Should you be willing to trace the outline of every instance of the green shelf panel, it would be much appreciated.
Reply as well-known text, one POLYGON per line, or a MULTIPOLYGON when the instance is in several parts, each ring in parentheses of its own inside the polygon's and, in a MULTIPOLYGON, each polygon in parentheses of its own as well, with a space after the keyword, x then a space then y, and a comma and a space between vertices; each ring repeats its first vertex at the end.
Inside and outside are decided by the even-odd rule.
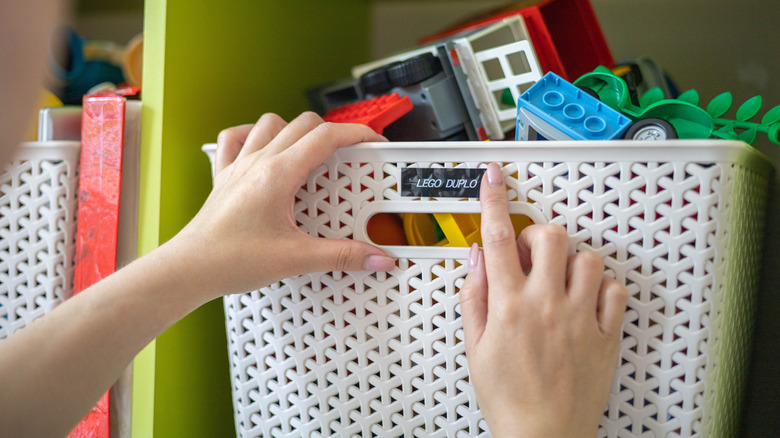
MULTIPOLYGON (((171 0, 149 0, 145 2, 144 30, 143 112, 139 252, 144 254, 176 234, 195 214, 211 189, 209 161, 199 148, 205 143, 213 142, 222 128, 255 121, 265 112, 274 112, 289 120, 307 108, 303 89, 348 74, 350 66, 367 61, 370 5, 368 0, 332 0, 327 2, 243 0, 224 2, 171 0)), ((168 330, 135 358, 132 436, 137 437, 206 437, 235 436, 222 300, 214 300, 168 330)))

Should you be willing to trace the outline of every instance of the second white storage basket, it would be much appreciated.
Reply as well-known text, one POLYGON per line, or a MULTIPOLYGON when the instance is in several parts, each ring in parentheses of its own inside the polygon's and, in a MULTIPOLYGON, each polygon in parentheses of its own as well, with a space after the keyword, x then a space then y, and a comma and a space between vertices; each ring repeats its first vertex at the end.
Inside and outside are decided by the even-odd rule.
MULTIPOLYGON (((488 162, 501 162, 513 211, 537 221, 564 225, 571 238, 571 250, 593 249, 603 256, 608 272, 627 284, 630 297, 624 323, 620 360, 598 436, 616 437, 733 436, 736 430, 748 352, 761 245, 766 191, 771 168, 761 155, 742 143, 720 141, 616 142, 531 142, 366 144, 340 150, 328 162, 315 170, 297 196, 295 211, 300 228, 322 237, 367 239, 366 221, 375 212, 479 212, 476 198, 413 198, 401 196, 401 174, 407 168, 484 168, 488 162)), ((225 297, 225 305, 236 424, 239 436, 382 436, 489 436, 468 380, 457 292, 467 271, 465 264, 468 248, 412 247, 385 247, 400 261, 391 273, 351 272, 316 273, 288 279, 258 291, 225 297)))
POLYGON ((80 143, 76 141, 24 142, 14 160, 0 172, 0 340, 25 326, 52 309, 72 294, 76 229, 78 170, 80 143))

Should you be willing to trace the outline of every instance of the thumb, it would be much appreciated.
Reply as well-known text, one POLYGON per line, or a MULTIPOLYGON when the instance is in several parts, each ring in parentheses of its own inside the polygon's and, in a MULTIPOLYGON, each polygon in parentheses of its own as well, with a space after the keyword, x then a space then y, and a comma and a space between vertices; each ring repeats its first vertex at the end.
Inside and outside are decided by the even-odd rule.
POLYGON ((465 336, 466 356, 470 357, 483 334, 487 323, 488 303, 488 284, 482 251, 474 243, 469 256, 469 273, 466 277, 458 293, 459 297, 462 322, 465 336))
POLYGON ((381 272, 386 272, 395 268, 395 259, 386 255, 381 249, 367 243, 348 239, 331 239, 311 237, 315 240, 309 247, 309 272, 342 271, 354 271, 365 270, 381 272))

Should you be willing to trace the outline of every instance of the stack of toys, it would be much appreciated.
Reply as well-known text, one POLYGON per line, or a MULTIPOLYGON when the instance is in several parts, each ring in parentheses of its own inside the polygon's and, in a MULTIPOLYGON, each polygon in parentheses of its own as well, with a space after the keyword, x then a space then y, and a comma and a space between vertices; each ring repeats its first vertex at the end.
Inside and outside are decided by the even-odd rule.
MULTIPOLYGON (((681 93, 657 64, 645 56, 619 65, 614 61, 589 0, 544 0, 530 6, 527 2, 493 11, 421 39, 418 48, 352 68, 351 77, 321 85, 305 92, 311 108, 329 121, 367 124, 392 141, 479 141, 512 139, 518 141, 559 140, 605 140, 730 139, 752 144, 761 133, 771 142, 780 145, 780 105, 769 109, 759 122, 754 121, 763 103, 758 95, 739 106, 733 119, 724 117, 733 104, 730 92, 715 97, 706 107, 701 107, 696 89, 681 93), (397 106, 389 110, 388 102, 397 106)), ((460 246, 479 242, 478 215, 455 220, 452 216, 420 218, 401 213, 399 218, 377 218, 370 237, 381 245, 388 236, 406 236, 402 244, 460 246)), ((517 233, 528 221, 517 220, 517 233)))

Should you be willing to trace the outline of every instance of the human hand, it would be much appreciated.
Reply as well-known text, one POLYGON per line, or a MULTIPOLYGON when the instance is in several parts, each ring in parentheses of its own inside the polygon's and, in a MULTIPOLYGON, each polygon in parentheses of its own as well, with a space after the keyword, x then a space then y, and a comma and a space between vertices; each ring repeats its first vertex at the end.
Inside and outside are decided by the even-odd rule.
POLYGON ((188 253, 200 258, 198 265, 205 267, 205 271, 195 273, 198 284, 215 297, 223 294, 253 290, 290 276, 311 272, 354 270, 389 271, 395 266, 394 260, 372 245, 352 240, 332 240, 312 236, 297 228, 294 212, 295 194, 305 182, 310 172, 326 160, 340 147, 364 141, 387 141, 364 125, 327 123, 314 113, 304 113, 288 124, 275 114, 264 114, 255 125, 244 125, 224 130, 219 134, 215 162, 214 189, 196 216, 176 238, 188 253))
POLYGON ((498 165, 490 163, 481 187, 483 251, 473 246, 468 259, 469 272, 459 293, 470 376, 482 412, 494 437, 510 436, 535 437, 572 437, 595 436, 608 399, 610 386, 617 364, 621 326, 627 300, 626 286, 605 276, 602 259, 594 252, 580 252, 568 257, 568 236, 563 228, 550 225, 533 225, 524 229, 516 240, 508 212, 505 184, 498 165))

